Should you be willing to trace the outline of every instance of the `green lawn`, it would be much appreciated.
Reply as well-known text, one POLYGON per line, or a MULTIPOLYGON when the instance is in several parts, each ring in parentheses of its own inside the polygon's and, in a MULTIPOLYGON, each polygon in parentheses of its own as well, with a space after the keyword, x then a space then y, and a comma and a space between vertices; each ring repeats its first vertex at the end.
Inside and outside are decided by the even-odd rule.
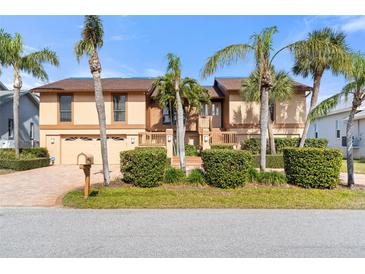
POLYGON ((73 191, 67 194, 64 199, 64 205, 67 207, 84 208, 300 208, 307 209, 311 208, 318 209, 365 209, 365 190, 352 190, 341 188, 330 190, 326 190, 306 189, 294 187, 282 187, 248 186, 236 189, 221 189, 210 187, 195 188, 188 186, 165 186, 156 188, 116 187, 93 189, 93 195, 86 200, 83 199, 81 190, 73 191))
MULTIPOLYGON (((365 160, 354 160, 354 172, 356 173, 360 173, 365 174, 365 160)), ((346 160, 343 160, 341 171, 342 172, 347 172, 347 167, 346 160)))

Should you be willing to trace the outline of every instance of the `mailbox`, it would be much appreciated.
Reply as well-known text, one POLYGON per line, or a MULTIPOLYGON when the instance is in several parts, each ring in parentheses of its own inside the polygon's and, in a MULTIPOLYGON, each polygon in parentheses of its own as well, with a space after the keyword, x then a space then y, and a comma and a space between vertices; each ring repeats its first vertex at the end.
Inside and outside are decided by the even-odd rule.
POLYGON ((94 158, 92 154, 83 153, 79 153, 81 154, 78 154, 77 159, 77 164, 81 166, 87 165, 91 165, 94 164, 94 158))
POLYGON ((79 165, 80 169, 83 169, 85 175, 84 194, 84 198, 87 199, 90 193, 90 173, 91 165, 94 164, 94 159, 93 155, 85 153, 79 153, 77 157, 77 164, 79 165))

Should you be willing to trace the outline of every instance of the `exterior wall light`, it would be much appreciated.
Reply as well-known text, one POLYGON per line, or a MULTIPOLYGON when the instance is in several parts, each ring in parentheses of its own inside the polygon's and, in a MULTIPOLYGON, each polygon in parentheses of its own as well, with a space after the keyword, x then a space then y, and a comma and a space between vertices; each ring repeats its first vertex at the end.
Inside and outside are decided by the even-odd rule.
POLYGON ((206 142, 207 144, 208 140, 208 136, 206 134, 204 137, 204 142, 206 142))
POLYGON ((168 141, 169 142, 173 141, 172 140, 171 136, 170 135, 167 137, 168 141))
POLYGON ((53 138, 51 138, 50 142, 51 140, 51 144, 54 144, 55 143, 55 139, 53 138))
POLYGON ((131 139, 131 144, 135 144, 135 138, 133 136, 131 139))

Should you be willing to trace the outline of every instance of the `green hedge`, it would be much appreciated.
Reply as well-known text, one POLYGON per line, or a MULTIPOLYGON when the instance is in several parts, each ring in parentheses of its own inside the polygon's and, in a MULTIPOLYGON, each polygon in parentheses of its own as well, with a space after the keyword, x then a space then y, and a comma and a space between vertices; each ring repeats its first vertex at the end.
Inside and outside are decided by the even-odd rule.
POLYGON ((26 170, 48 166, 50 161, 48 157, 44 158, 28 159, 12 160, 0 159, 0 168, 3 169, 10 169, 18 171, 25 170, 26 170))
MULTIPOLYGON (((277 155, 266 155, 266 167, 269 168, 276 168, 280 169, 284 168, 284 162, 282 153, 277 155)), ((260 166, 260 155, 254 155, 253 159, 253 163, 254 167, 259 168, 260 166)))
POLYGON ((120 152, 121 167, 121 171, 123 175, 123 179, 125 182, 133 184, 137 186, 144 187, 151 187, 158 186, 160 182, 163 178, 166 165, 167 158, 165 149, 159 149, 154 148, 150 149, 139 149, 127 151, 120 152))
MULTIPOLYGON (((289 147, 298 147, 300 142, 300 138, 275 138, 276 152, 278 153, 282 153, 284 148, 289 147)), ((250 152, 254 154, 258 154, 260 151, 260 142, 258 138, 251 138, 241 142, 241 149, 250 151, 250 152)), ((305 147, 313 147, 326 148, 328 145, 328 141, 327 139, 315 138, 308 138, 305 143, 305 147)), ((270 150, 269 144, 267 144, 267 154, 268 152, 269 154, 270 150)))
POLYGON ((307 188, 335 188, 339 182, 339 178, 342 161, 342 154, 339 149, 319 148, 286 148, 284 151, 284 164, 285 172, 287 177, 288 183, 295 184, 307 188))
POLYGON ((244 185, 248 178, 249 172, 252 168, 252 156, 250 152, 237 150, 215 149, 210 149, 202 152, 202 158, 205 172, 206 180, 208 183, 221 188, 233 188, 244 185))
POLYGON ((233 145, 225 144, 218 144, 214 145, 211 145, 211 149, 234 149, 233 145))
POLYGON ((185 155, 188 156, 199 156, 199 151, 197 147, 193 145, 187 144, 185 144, 185 155))
MULTIPOLYGON (((20 151, 20 159, 26 159, 45 158, 49 158, 49 154, 47 148, 38 147, 36 148, 21 148, 20 151)), ((16 160, 15 148, 2 148, 4 149, 0 149, 0 159, 12 160, 16 160)))

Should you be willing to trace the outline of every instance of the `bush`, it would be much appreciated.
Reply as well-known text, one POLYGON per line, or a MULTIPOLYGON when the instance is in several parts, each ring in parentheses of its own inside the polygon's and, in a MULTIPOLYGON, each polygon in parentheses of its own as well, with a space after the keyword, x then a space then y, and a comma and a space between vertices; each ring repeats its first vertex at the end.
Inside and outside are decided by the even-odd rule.
MULTIPOLYGON (((20 151, 20 159, 28 159, 45 158, 49 158, 49 154, 47 148, 37 147, 35 148, 21 148, 20 151)), ((6 148, 4 149, 0 149, 0 159, 16 160, 16 158, 15 149, 11 148, 6 148)))
POLYGON ((211 145, 211 149, 234 149, 234 146, 233 145, 225 144, 217 144, 215 145, 211 145))
POLYGON ((203 171, 200 169, 193 169, 187 177, 186 180, 188 183, 193 184, 204 185, 205 183, 205 179, 203 171))
POLYGON ((275 185, 286 184, 287 180, 286 181, 286 177, 283 173, 277 172, 259 172, 257 176, 257 182, 262 184, 271 185, 275 185))
POLYGON ((163 181, 165 182, 163 183, 178 183, 184 181, 184 178, 185 176, 182 170, 176 168, 170 167, 166 169, 163 181))
POLYGON ((232 188, 244 185, 244 183, 248 180, 248 176, 249 172, 252 168, 252 156, 250 152, 237 150, 213 149, 202 151, 202 158, 204 166, 205 172, 205 177, 207 182, 217 187, 224 188, 232 188))
MULTIPOLYGON (((279 154, 277 155, 266 155, 266 167, 269 168, 280 168, 280 169, 284 168, 284 164, 283 155, 279 154)), ((253 162, 253 164, 255 168, 259 168, 260 166, 260 155, 254 155, 253 162)))
MULTIPOLYGON (((277 153, 282 153, 284 148, 289 147, 298 147, 300 142, 300 138, 274 138, 277 153)), ((242 150, 247 150, 254 154, 258 154, 260 151, 260 140, 257 138, 252 138, 242 141, 241 146, 242 150)), ((315 147, 326 148, 328 144, 328 140, 326 139, 314 138, 308 138, 305 143, 305 147, 315 147)), ((269 144, 267 144, 267 153, 269 153, 270 149, 269 144)))
POLYGON ((188 144, 185 144, 185 152, 186 156, 198 156, 199 154, 199 152, 196 146, 188 144))
POLYGON ((284 165, 287 181, 290 183, 307 188, 334 188, 338 185, 342 159, 342 154, 339 149, 317 148, 286 148, 284 151, 284 165))
POLYGON ((10 169, 18 171, 33 169, 43 167, 45 167, 49 165, 49 159, 48 157, 46 158, 25 159, 15 160, 11 160, 1 159, 0 162, 0 168, 3 169, 10 169))
POLYGON ((166 164, 167 158, 165 149, 154 149, 156 148, 149 149, 139 149, 135 150, 123 151, 120 153, 121 165, 121 171, 123 175, 123 179, 125 182, 134 184, 135 186, 146 187, 151 187, 158 186, 160 181, 162 181, 166 164))

